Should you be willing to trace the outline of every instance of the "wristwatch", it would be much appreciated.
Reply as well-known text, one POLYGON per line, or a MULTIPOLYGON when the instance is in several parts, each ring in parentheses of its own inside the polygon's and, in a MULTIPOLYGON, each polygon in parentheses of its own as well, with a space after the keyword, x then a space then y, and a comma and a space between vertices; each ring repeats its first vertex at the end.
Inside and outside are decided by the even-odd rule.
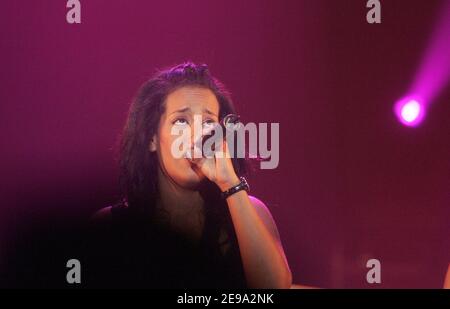
POLYGON ((250 189, 248 184, 245 178, 244 177, 240 177, 240 183, 221 193, 223 199, 225 199, 234 194, 242 190, 244 190, 248 192, 250 189))

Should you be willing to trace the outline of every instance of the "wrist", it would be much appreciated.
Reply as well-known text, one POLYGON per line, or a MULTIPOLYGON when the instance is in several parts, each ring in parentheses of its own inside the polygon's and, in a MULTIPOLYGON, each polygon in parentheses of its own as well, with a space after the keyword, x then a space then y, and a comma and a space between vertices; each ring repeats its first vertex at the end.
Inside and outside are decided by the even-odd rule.
POLYGON ((250 190, 248 183, 244 177, 240 177, 239 179, 239 183, 238 183, 235 185, 230 187, 230 188, 223 191, 222 191, 221 195, 223 199, 226 199, 231 196, 238 192, 243 190, 248 191, 250 190))
POLYGON ((218 185, 218 186, 222 192, 227 190, 234 186, 238 185, 240 182, 239 176, 238 178, 237 175, 233 175, 233 176, 226 180, 216 184, 218 185))

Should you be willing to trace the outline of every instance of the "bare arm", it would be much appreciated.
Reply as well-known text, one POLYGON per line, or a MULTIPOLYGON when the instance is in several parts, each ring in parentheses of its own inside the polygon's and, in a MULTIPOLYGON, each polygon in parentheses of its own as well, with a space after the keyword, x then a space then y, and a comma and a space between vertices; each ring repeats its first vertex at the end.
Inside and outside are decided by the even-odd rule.
POLYGON ((263 202, 249 195, 244 190, 234 194, 227 199, 228 205, 239 244, 241 256, 248 285, 252 288, 290 288, 292 283, 292 277, 281 243, 276 225, 269 211, 263 202))
MULTIPOLYGON (((276 226, 266 206, 259 200, 248 195, 246 191, 240 191, 227 198, 227 204, 229 209, 239 245, 244 270, 248 286, 252 288, 290 288, 292 281, 291 273, 283 251, 276 226)), ((208 179, 217 184, 222 192, 239 183, 240 181, 235 172, 230 157, 227 142, 224 142, 222 150, 216 150, 214 158, 203 158, 199 160, 192 160, 208 179)))

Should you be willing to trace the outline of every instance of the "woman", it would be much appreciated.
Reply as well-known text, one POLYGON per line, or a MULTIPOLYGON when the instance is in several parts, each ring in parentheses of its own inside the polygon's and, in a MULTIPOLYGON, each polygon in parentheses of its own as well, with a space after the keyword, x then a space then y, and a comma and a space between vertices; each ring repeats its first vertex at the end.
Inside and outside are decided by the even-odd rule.
POLYGON ((174 156, 171 148, 177 136, 172 135, 172 129, 192 127, 195 116, 200 116, 205 126, 217 124, 226 114, 235 113, 229 95, 222 84, 211 76, 206 65, 197 65, 189 62, 159 72, 142 86, 131 106, 120 144, 120 183, 125 193, 123 201, 99 211, 94 216, 98 233, 96 237, 92 237, 88 276, 91 284, 138 285, 160 287, 239 287, 262 288, 289 288, 291 284, 291 273, 283 251, 276 225, 269 211, 262 201, 248 194, 242 178, 246 171, 245 160, 217 155, 229 153, 227 143, 223 141, 213 157, 192 159, 174 156), (231 189, 228 194, 225 198, 221 193, 231 189))

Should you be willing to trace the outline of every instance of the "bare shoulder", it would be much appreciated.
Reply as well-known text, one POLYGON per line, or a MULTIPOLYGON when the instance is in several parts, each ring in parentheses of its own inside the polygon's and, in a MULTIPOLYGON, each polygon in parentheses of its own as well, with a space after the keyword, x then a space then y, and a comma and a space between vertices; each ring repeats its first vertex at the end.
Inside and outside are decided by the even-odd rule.
POLYGON ((112 206, 108 206, 101 209, 96 212, 91 216, 90 221, 94 223, 103 223, 110 222, 112 219, 111 210, 112 206))
POLYGON ((249 195, 250 202, 251 202, 259 216, 271 233, 277 240, 280 240, 280 238, 278 230, 276 224, 270 211, 263 201, 253 196, 249 195))

